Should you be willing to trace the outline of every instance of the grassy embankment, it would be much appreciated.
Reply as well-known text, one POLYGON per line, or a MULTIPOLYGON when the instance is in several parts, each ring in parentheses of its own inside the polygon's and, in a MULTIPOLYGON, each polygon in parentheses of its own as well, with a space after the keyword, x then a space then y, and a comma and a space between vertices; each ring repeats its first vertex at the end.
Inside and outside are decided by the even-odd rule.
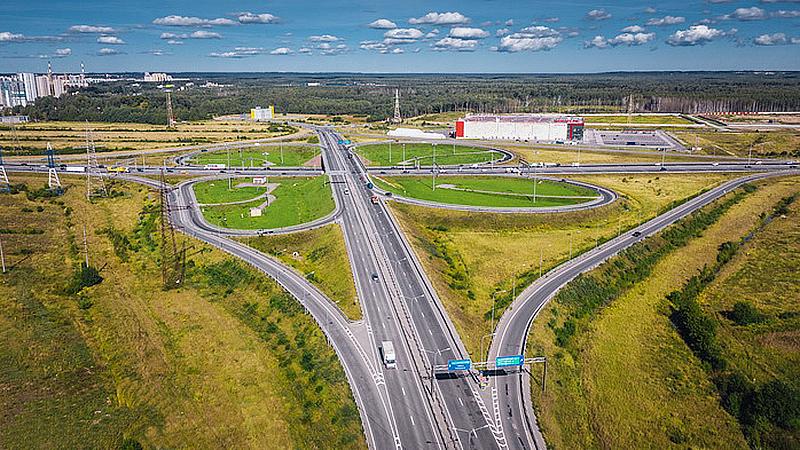
POLYGON ((749 194, 732 194, 658 236, 649 239, 565 287, 535 320, 529 341, 529 353, 547 355, 550 361, 547 393, 543 395, 535 387, 534 400, 540 424, 549 443, 557 447, 715 447, 744 448, 746 444, 737 424, 720 406, 714 385, 671 325, 666 295, 707 264, 715 263, 717 249, 723 242, 740 237, 757 225, 759 212, 770 210, 772 204, 794 186, 788 181, 760 183, 761 189, 749 194))
POLYGON ((331 224, 321 228, 284 235, 251 237, 242 239, 245 243, 258 250, 276 257, 300 272, 332 300, 336 303, 349 319, 356 320, 361 319, 362 313, 356 294, 354 281, 342 232, 338 224, 331 224))
POLYGON ((367 165, 376 166, 399 165, 403 164, 413 166, 418 161, 420 165, 431 165, 434 161, 438 165, 450 165, 484 163, 502 157, 501 153, 483 148, 443 143, 438 145, 418 143, 405 143, 405 156, 402 143, 391 143, 391 156, 389 149, 389 143, 385 144, 375 144, 359 146, 354 150, 367 161, 367 165), (434 159, 434 147, 436 154, 434 159))
MULTIPOLYGON (((192 240, 184 287, 164 293, 161 288, 158 262, 157 201, 144 187, 116 184, 117 197, 86 202, 80 178, 63 177, 67 195, 56 199, 39 198, 36 192, 0 196, 0 234, 9 270, 0 284, 0 387, 4 395, 0 396, 0 448, 119 448, 125 440, 141 442, 146 448, 254 448, 365 447, 358 413, 339 362, 315 323, 290 296, 263 275, 219 251, 192 240), (91 267, 98 268, 102 281, 81 276, 83 225, 87 229, 91 267)), ((26 183, 30 192, 41 187, 47 178, 15 175, 13 181, 26 183)))
POLYGON ((231 149, 229 160, 227 151, 202 152, 190 159, 189 163, 197 165, 216 164, 225 164, 232 168, 241 167, 262 167, 266 166, 279 167, 297 167, 302 166, 321 153, 317 147, 305 146, 284 146, 281 152, 280 146, 265 146, 255 149, 231 149))
POLYGON ((398 177, 372 177, 377 186, 401 196, 447 204, 496 207, 549 207, 579 204, 594 200, 598 195, 595 191, 582 187, 554 181, 540 179, 536 181, 536 197, 534 202, 533 192, 534 180, 515 177, 473 177, 441 176, 436 179, 437 188, 432 190, 431 177, 418 177, 400 176, 398 177))
POLYGON ((292 134, 299 130, 295 128, 279 124, 233 121, 229 122, 217 121, 198 121, 200 122, 181 123, 172 129, 163 126, 133 123, 42 122, 21 124, 14 129, 9 126, 0 126, 0 145, 4 148, 6 156, 43 154, 49 141, 59 154, 85 153, 86 131, 88 127, 92 132, 92 136, 98 152, 108 152, 128 150, 143 150, 231 141, 261 139, 292 134))
POLYGON ((671 133, 687 147, 700 146, 702 154, 729 156, 747 157, 752 146, 753 158, 796 157, 800 156, 800 132, 796 131, 744 132, 723 132, 710 130, 702 131, 678 131, 671 133))
MULTIPOLYGON (((248 229, 265 229, 278 228, 305 223, 325 216, 334 210, 335 205, 326 176, 313 177, 269 178, 269 183, 276 183, 280 185, 270 194, 275 196, 275 200, 264 209, 261 217, 250 217, 249 212, 251 207, 257 207, 265 202, 264 198, 241 204, 203 207, 202 210, 205 218, 211 223, 229 228, 248 229)), ((233 179, 233 189, 227 190, 228 180, 215 180, 195 184, 194 188, 200 203, 222 203, 256 197, 264 189, 246 187, 240 188, 234 187, 238 179, 233 179)))
POLYGON ((679 116, 671 115, 631 115, 630 118, 626 115, 607 115, 605 116, 584 116, 584 120, 587 125, 599 123, 610 124, 618 124, 623 125, 628 123, 637 124, 656 124, 683 125, 692 124, 696 123, 679 116))
POLYGON ((544 271, 608 238, 658 214, 675 202, 683 200, 726 179, 724 175, 616 175, 584 176, 575 179, 612 188, 622 196, 620 200, 606 207, 576 212, 553 214, 492 214, 449 211, 393 203, 392 207, 456 326, 469 351, 477 358, 479 342, 482 335, 489 333, 493 292, 497 300, 496 318, 510 302, 514 292, 519 292, 538 277, 540 265, 544 271))

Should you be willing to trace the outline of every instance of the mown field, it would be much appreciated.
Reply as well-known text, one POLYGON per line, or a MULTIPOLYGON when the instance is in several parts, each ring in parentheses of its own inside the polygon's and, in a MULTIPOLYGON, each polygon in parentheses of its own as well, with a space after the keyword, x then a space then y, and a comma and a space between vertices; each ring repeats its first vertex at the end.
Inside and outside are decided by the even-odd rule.
POLYGON ((555 146, 546 147, 515 143, 499 143, 499 147, 510 151, 532 163, 540 162, 567 165, 577 162, 584 164, 641 162, 654 164, 662 162, 662 156, 666 162, 707 161, 707 159, 700 159, 674 152, 668 152, 664 156, 660 152, 643 150, 627 152, 617 151, 595 152, 568 146, 555 147, 555 146))
POLYGON ((545 271, 563 261, 654 216, 676 202, 683 200, 728 178, 723 175, 688 174, 684 175, 602 175, 575 177, 580 180, 614 189, 621 195, 620 200, 606 207, 576 212, 553 214, 500 214, 470 213, 427 208, 398 203, 390 204, 469 350, 476 359, 481 335, 489 333, 493 295, 496 299, 496 318, 506 308, 515 292, 519 292, 538 277, 540 267, 545 271))
MULTIPOLYGON (((276 183, 280 185, 271 193, 275 198, 270 205, 263 208, 263 214, 259 217, 250 217, 250 208, 262 205, 267 200, 263 198, 250 202, 232 205, 208 206, 201 207, 204 217, 212 224, 229 228, 246 229, 271 229, 306 223, 325 216, 334 210, 335 205, 330 187, 325 176, 315 177, 279 177, 269 178, 269 183, 276 183)), ((258 188, 237 188, 235 184, 237 180, 233 179, 233 189, 227 190, 228 180, 216 180, 194 184, 195 193, 203 193, 203 198, 209 203, 219 203, 243 200, 257 196, 258 188)))
POLYGON ((754 158, 765 157, 800 157, 800 132, 796 131, 744 132, 694 131, 676 131, 670 133, 688 148, 698 146, 702 148, 701 153, 712 155, 747 157, 752 146, 752 154, 754 158))
POLYGON ((57 152, 62 154, 85 153, 87 128, 92 131, 91 135, 98 152, 108 152, 130 150, 144 150, 243 140, 261 139, 292 134, 300 130, 293 127, 277 124, 235 121, 198 121, 200 122, 179 123, 173 130, 164 126, 134 123, 118 123, 42 122, 21 124, 13 128, 9 126, 0 126, 0 143, 6 156, 43 154, 49 141, 57 152))
POLYGON ((160 283, 157 198, 142 186, 115 183, 115 197, 87 203, 81 178, 62 177, 68 191, 63 197, 48 199, 40 189, 47 177, 13 175, 13 182, 26 184, 27 192, 0 195, 0 235, 8 269, 0 285, 0 406, 0 447, 10 449, 49 448, 147 448, 365 448, 359 416, 342 368, 319 328, 296 301, 265 276, 232 258, 197 241, 187 240, 190 255, 183 287, 165 292, 160 283), (91 271, 82 271, 84 224, 87 232, 91 271))
POLYGON ((588 202, 598 197, 596 192, 586 188, 550 180, 538 180, 513 177, 470 177, 442 176, 436 178, 436 186, 434 190, 431 177, 403 176, 395 177, 372 177, 377 186, 401 196, 446 204, 497 207, 548 207, 570 205, 588 202), (535 182, 536 197, 533 196, 535 182))
POLYGON ((342 232, 339 224, 331 224, 320 228, 285 235, 263 236, 241 239, 252 247, 277 258, 299 271, 332 300, 345 314, 350 320, 360 320, 362 312, 357 298, 354 281, 342 232))
POLYGON ((191 164, 199 165, 214 164, 224 164, 230 167, 262 167, 266 166, 281 167, 295 167, 307 165, 321 166, 319 162, 311 164, 312 159, 321 154, 318 147, 290 146, 266 146, 255 149, 250 148, 244 149, 231 149, 230 152, 224 151, 203 152, 198 154, 187 161, 191 164))
POLYGON ((670 448, 747 448, 748 444, 737 421, 722 406, 715 384, 706 371, 707 365, 694 356, 671 322, 669 295, 700 270, 718 262, 717 250, 725 242, 736 241, 754 229, 782 196, 797 189, 797 179, 759 183, 756 191, 740 190, 704 210, 703 217, 696 214, 668 232, 648 240, 564 288, 535 320, 529 339, 528 353, 546 355, 549 359, 547 390, 543 395, 538 386, 532 390, 538 421, 550 446, 568 448, 632 448, 647 447, 670 448))
POLYGON ((424 165, 430 165, 434 163, 438 165, 451 165, 485 163, 503 157, 500 153, 483 148, 449 144, 443 143, 438 145, 417 143, 392 143, 390 152, 390 144, 373 144, 356 147, 356 151, 365 161, 365 165, 374 166, 405 165, 412 166, 417 164, 424 165))

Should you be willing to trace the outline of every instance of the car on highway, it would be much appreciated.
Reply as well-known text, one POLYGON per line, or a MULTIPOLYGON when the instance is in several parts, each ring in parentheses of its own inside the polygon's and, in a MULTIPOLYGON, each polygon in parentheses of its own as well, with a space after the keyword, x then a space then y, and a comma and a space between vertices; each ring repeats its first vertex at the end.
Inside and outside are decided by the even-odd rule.
POLYGON ((371 274, 371 278, 373 281, 377 281, 379 278, 378 274, 377 273, 373 273, 371 274))
POLYGON ((396 356, 394 348, 392 341, 382 341, 381 346, 381 351, 383 358, 384 363, 387 369, 396 369, 396 356))
POLYGON ((350 193, 350 191, 347 187, 344 191, 345 196, 346 195, 349 195, 350 193))
POLYGON ((634 231, 632 234, 633 237, 638 237, 642 236, 642 233, 639 231, 634 231))

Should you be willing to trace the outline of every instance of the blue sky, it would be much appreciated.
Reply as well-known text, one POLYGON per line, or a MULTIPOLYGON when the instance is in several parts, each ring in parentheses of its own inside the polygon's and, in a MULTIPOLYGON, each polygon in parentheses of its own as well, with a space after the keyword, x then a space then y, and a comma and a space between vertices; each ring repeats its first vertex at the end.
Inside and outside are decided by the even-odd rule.
POLYGON ((45 71, 48 59, 57 71, 75 71, 84 60, 88 71, 206 71, 513 72, 588 72, 648 70, 800 70, 800 0, 593 1, 515 1, 481 0, 439 1, 263 1, 44 0, 26 2, 0 1, 0 72, 45 71))

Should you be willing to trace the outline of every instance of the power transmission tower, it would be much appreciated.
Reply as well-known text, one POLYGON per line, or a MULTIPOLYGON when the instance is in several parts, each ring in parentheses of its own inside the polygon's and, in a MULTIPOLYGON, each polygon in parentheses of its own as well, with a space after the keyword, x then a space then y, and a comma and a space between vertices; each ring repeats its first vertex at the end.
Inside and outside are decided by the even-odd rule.
POLYGON ((160 220, 161 242, 161 259, 162 279, 164 291, 180 286, 184 278, 185 271, 186 253, 185 244, 179 247, 176 238, 175 231, 170 218, 170 206, 168 196, 171 190, 166 182, 165 173, 162 169, 160 176, 161 185, 160 192, 160 220))
POLYGON ((0 146, 0 192, 11 192, 11 186, 5 169, 3 160, 2 155, 2 149, 0 146))
POLYGON ((401 123, 402 121, 400 110, 399 89, 395 89, 395 100, 394 111, 393 122, 396 123, 401 123))
POLYGON ((48 141, 47 145, 46 156, 47 154, 48 176, 48 185, 49 189, 57 195, 61 195, 63 192, 63 188, 60 181, 56 168, 55 163, 55 153, 50 143, 48 141))
POLYGON ((86 135, 86 148, 87 154, 86 177, 86 191, 87 199, 89 200, 93 197, 108 197, 108 191, 106 187, 104 178, 99 173, 99 165, 96 153, 95 145, 92 136, 91 131, 87 126, 86 135))
POLYGON ((171 96, 172 90, 172 85, 166 85, 164 91, 166 95, 167 124, 170 129, 176 126, 176 120, 174 115, 171 96))

